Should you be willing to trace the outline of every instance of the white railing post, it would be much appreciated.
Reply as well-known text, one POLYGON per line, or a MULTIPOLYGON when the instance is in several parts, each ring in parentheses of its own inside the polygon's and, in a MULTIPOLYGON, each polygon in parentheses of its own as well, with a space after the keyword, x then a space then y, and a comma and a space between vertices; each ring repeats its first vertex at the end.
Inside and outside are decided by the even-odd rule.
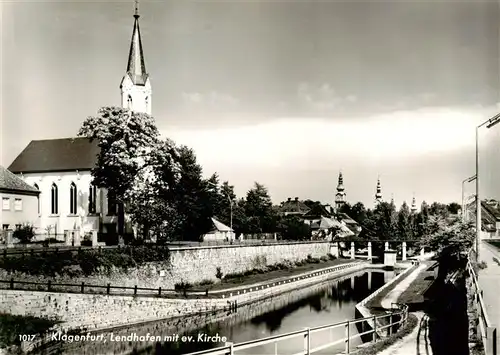
POLYGON ((306 332, 304 335, 304 350, 306 355, 310 355, 310 328, 306 328, 306 332))
POLYGON ((229 347, 229 353, 230 355, 234 355, 233 345, 235 345, 231 342, 226 342, 225 345, 227 347, 229 347))
POLYGON ((349 354, 350 352, 350 321, 347 321, 345 331, 346 336, 345 347, 345 354, 349 354))
POLYGON ((274 354, 277 355, 278 355, 278 341, 275 341, 274 346, 274 354))
POLYGON ((393 315, 392 312, 389 316, 389 327, 387 328, 388 330, 388 336, 391 336, 392 330, 393 315))
POLYGON ((376 316, 374 316, 373 319, 373 342, 376 342, 377 338, 377 331, 376 316))
POLYGON ((496 348, 497 344, 497 339, 496 328, 494 327, 490 327, 488 326, 486 330, 486 338, 487 342, 486 349, 486 355, 497 355, 497 350, 496 348))

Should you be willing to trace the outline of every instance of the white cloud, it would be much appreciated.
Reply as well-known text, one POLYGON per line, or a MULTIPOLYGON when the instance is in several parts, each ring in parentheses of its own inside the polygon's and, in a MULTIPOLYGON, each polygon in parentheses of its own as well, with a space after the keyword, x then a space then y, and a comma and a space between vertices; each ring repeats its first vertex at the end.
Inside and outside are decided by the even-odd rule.
POLYGON ((197 131, 168 131, 168 136, 178 142, 194 148, 202 164, 208 163, 212 167, 216 166, 245 167, 269 167, 278 168, 301 167, 305 169, 321 169, 326 164, 335 169, 340 168, 343 161, 355 159, 362 165, 375 161, 389 161, 422 157, 428 154, 439 154, 474 146, 474 128, 478 121, 488 116, 484 110, 465 110, 442 108, 428 108, 412 111, 402 111, 360 119, 345 120, 341 122, 331 121, 311 117, 307 118, 280 119, 257 125, 234 128, 216 129, 209 129, 197 131))
POLYGON ((325 113, 344 107, 351 105, 358 101, 358 97, 352 94, 344 96, 338 94, 330 84, 326 83, 319 85, 313 85, 306 83, 302 83, 298 85, 297 94, 299 102, 304 105, 313 112, 321 113, 325 113))
POLYGON ((212 92, 204 93, 195 92, 187 93, 183 93, 182 95, 185 106, 189 109, 214 109, 218 110, 221 109, 223 110, 236 107, 239 103, 238 99, 230 95, 216 91, 210 91, 212 92))

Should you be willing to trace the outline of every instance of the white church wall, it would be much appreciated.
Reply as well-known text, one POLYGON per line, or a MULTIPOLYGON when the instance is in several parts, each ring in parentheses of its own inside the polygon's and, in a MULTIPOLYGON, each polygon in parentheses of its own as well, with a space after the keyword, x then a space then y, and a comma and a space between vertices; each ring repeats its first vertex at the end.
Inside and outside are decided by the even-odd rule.
POLYGON ((41 192, 40 197, 39 229, 36 233, 47 234, 47 227, 51 226, 50 235, 63 234, 65 230, 77 229, 86 232, 99 230, 100 212, 107 210, 107 198, 105 189, 97 189, 96 194, 96 214, 89 214, 89 200, 91 181, 92 179, 90 171, 75 171, 71 172, 48 172, 23 174, 22 177, 27 183, 33 186, 37 185, 41 192), (72 214, 70 210, 70 202, 71 186, 72 182, 76 185, 77 205, 76 213, 72 214), (52 206, 51 192, 53 183, 57 186, 58 196, 58 213, 52 214, 51 208, 52 206))

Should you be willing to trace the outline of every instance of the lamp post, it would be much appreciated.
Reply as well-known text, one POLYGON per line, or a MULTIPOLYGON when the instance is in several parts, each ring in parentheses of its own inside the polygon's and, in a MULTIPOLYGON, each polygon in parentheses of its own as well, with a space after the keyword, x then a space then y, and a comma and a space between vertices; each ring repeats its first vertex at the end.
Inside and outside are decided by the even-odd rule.
MULTIPOLYGON (((228 194, 230 193, 226 193, 226 197, 228 198, 230 210, 230 227, 231 231, 230 232, 232 237, 234 236, 233 229, 233 219, 232 204, 232 200, 230 195, 228 194)), ((218 187, 218 185, 209 181, 207 181, 208 184, 214 186, 214 187, 218 187)))
POLYGON ((462 221, 465 222, 466 220, 466 211, 465 194, 464 188, 465 183, 469 183, 475 180, 476 178, 476 176, 474 175, 462 181, 462 221))
POLYGON ((481 234, 481 202, 479 190, 480 186, 479 165, 479 128, 485 125, 488 129, 500 122, 500 114, 498 114, 477 126, 476 129, 475 141, 476 147, 475 155, 476 185, 476 239, 475 243, 476 251, 476 261, 479 261, 479 242, 481 234))

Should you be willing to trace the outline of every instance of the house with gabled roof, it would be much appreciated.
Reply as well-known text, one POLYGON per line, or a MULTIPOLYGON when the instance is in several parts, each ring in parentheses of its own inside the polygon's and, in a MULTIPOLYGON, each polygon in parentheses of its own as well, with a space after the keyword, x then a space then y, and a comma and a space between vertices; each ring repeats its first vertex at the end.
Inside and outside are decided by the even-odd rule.
MULTIPOLYGON (((491 199, 486 199, 481 201, 481 218, 482 232, 486 234, 489 238, 498 238, 500 235, 500 204, 497 200, 491 199)), ((472 202, 468 203, 466 207, 467 211, 467 220, 475 222, 476 214, 476 202, 474 199, 472 202)))
POLYGON ((39 224, 39 196, 40 192, 34 187, 28 184, 22 179, 11 172, 2 166, 0 166, 0 197, 2 204, 0 211, 0 224, 3 230, 13 230, 19 227, 23 224, 27 223, 35 227, 39 224))
MULTIPOLYGON (((57 138, 31 141, 10 165, 9 170, 15 174, 26 184, 38 190, 40 199, 39 220, 40 232, 46 231, 52 235, 60 235, 68 231, 76 231, 81 234, 103 232, 108 233, 116 233, 118 228, 117 219, 117 205, 112 196, 108 196, 106 190, 97 188, 92 182, 91 169, 96 166, 99 149, 97 142, 91 142, 86 138, 57 138)), ((139 25, 139 16, 137 7, 134 16, 134 22, 126 72, 120 83, 121 106, 137 112, 151 113, 151 85, 149 75, 146 70, 139 25)), ((129 222, 125 232, 131 232, 131 227, 129 222)))
POLYGON ((308 212, 310 209, 304 202, 300 201, 298 197, 295 197, 295 199, 289 198, 285 201, 280 204, 277 209, 279 214, 281 214, 285 216, 290 215, 298 215, 300 216, 308 212))

